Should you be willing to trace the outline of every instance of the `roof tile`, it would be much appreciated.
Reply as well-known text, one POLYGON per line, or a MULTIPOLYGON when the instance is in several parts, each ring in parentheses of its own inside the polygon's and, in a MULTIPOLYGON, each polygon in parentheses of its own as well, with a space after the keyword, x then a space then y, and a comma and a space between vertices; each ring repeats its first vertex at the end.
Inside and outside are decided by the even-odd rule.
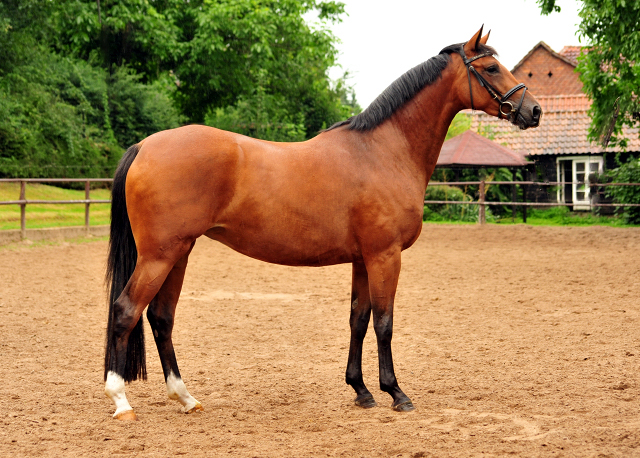
MULTIPOLYGON (((572 95, 568 96, 550 96, 537 98, 543 110, 543 114, 540 127, 533 129, 522 130, 504 120, 498 119, 481 112, 472 113, 471 129, 514 151, 528 156, 547 155, 569 155, 595 153, 600 153, 604 151, 599 144, 591 143, 587 140, 588 129, 591 121, 587 111, 591 103, 585 95, 572 95)), ((624 127, 622 132, 625 137, 629 139, 627 151, 640 151, 640 140, 639 135, 640 129, 624 127)), ((618 152, 620 148, 607 148, 607 151, 618 152)))

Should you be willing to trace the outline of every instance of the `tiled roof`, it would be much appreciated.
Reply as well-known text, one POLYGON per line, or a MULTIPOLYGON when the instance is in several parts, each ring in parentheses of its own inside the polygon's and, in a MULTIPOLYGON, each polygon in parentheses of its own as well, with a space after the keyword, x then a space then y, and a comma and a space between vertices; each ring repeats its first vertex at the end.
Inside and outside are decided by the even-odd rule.
POLYGON ((440 155, 437 162, 437 166, 441 167, 464 166, 516 167, 526 165, 528 162, 524 159, 523 155, 510 150, 499 144, 479 135, 471 130, 467 130, 466 132, 444 142, 440 155))
POLYGON ((577 65, 577 58, 580 54, 583 47, 579 46, 564 46, 558 54, 564 57, 570 61, 575 65, 577 65))
POLYGON ((571 95, 545 96, 536 97, 536 99, 539 103, 542 109, 544 114, 552 112, 575 111, 587 111, 592 103, 585 94, 573 94, 571 95))
POLYGON ((542 48, 555 57, 573 66, 577 65, 577 61, 569 59, 568 57, 556 52, 548 45, 543 41, 541 41, 533 47, 513 68, 511 71, 513 73, 524 63, 533 55, 538 48, 542 48))
MULTIPOLYGON (((481 112, 476 112, 472 115, 471 130, 478 132, 490 138, 495 142, 526 156, 549 155, 572 155, 604 152, 600 145, 591 143, 587 140, 587 134, 590 123, 590 118, 587 112, 590 102, 585 95, 538 97, 539 102, 543 110, 541 125, 537 128, 522 130, 504 120, 500 120, 481 112)), ((639 128, 630 129, 625 127, 622 132, 629 140, 627 151, 640 151, 639 128)), ((620 148, 607 148, 607 151, 620 151, 620 148)))

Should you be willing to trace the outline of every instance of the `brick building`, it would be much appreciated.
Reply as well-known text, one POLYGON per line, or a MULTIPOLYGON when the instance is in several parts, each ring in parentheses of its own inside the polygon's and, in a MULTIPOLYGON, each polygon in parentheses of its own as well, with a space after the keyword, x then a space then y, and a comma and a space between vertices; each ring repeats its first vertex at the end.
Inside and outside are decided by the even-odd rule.
MULTIPOLYGON (((519 82, 524 82, 541 105, 543 112, 540 127, 523 131, 505 121, 477 112, 472 114, 471 129, 514 151, 522 154, 535 165, 530 170, 537 180, 574 182, 557 189, 553 196, 543 192, 531 197, 539 200, 556 199, 560 202, 573 203, 573 210, 588 210, 594 198, 589 187, 578 183, 588 181, 591 174, 603 174, 605 169, 615 167, 615 154, 607 154, 620 152, 619 148, 608 148, 605 152, 600 145, 587 141, 587 134, 590 123, 588 112, 591 102, 582 91, 582 84, 575 70, 580 47, 568 46, 556 53, 546 44, 540 41, 511 71, 519 82)), ((629 139, 628 150, 634 154, 640 153, 640 142, 638 129, 623 128, 623 134, 629 139)))
POLYGON ((543 96, 574 95, 582 95, 582 84, 574 71, 577 64, 576 58, 580 48, 575 46, 565 47, 560 53, 556 53, 545 43, 541 41, 513 68, 512 73, 518 81, 523 82, 536 97, 543 96))

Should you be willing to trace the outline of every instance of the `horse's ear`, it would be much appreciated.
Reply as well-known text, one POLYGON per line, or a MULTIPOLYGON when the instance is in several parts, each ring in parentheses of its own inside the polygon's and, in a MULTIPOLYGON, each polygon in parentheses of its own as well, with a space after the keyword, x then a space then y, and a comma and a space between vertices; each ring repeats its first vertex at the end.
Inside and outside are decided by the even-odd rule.
POLYGON ((476 33, 473 36, 464 46, 464 50, 466 54, 470 54, 476 52, 482 36, 483 26, 481 26, 480 30, 476 33))
POLYGON ((490 34, 491 29, 487 34, 480 39, 480 43, 484 45, 486 45, 487 42, 490 34))

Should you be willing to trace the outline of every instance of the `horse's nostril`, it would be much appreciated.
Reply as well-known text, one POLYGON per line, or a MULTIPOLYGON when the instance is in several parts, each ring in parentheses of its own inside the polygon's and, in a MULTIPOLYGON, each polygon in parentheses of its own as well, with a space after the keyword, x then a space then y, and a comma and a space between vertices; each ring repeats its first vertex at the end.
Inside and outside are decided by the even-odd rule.
POLYGON ((541 108, 539 105, 535 105, 532 110, 534 119, 538 120, 541 114, 541 108))

